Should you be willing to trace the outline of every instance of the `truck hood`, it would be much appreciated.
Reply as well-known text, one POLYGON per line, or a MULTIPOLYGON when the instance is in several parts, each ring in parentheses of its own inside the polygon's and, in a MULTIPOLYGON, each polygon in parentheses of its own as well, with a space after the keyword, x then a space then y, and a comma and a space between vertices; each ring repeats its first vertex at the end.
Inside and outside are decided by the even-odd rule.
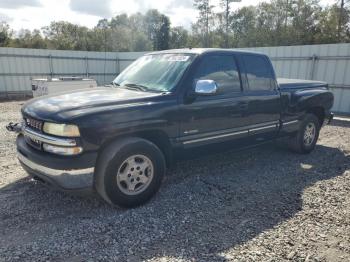
POLYGON ((29 116, 38 119, 57 122, 64 120, 68 120, 89 113, 99 111, 99 109, 107 110, 112 107, 114 108, 120 106, 124 107, 129 105, 131 106, 136 103, 141 104, 149 102, 153 97, 160 96, 160 93, 137 91, 121 88, 98 87, 93 89, 83 89, 71 92, 41 97, 29 100, 22 108, 22 112, 24 116, 29 116))

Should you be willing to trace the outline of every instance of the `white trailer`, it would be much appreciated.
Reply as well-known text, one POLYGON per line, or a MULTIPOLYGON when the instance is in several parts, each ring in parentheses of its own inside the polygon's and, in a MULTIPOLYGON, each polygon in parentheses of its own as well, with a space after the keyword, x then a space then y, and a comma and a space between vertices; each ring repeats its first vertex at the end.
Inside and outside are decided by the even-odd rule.
POLYGON ((37 97, 45 95, 50 95, 52 94, 66 92, 80 89, 93 88, 97 87, 97 82, 93 79, 88 78, 70 77, 63 77, 59 78, 50 78, 32 79, 31 84, 33 95, 33 97, 37 97))

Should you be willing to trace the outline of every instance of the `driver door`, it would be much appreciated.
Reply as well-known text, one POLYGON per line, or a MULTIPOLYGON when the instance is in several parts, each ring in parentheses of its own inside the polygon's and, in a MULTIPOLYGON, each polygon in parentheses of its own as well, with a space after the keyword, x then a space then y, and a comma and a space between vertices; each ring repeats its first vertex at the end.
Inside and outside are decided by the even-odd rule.
POLYGON ((248 133, 240 129, 247 124, 244 117, 247 109, 247 102, 242 92, 241 80, 239 70, 234 55, 230 54, 208 54, 202 58, 192 80, 194 86, 197 80, 214 80, 217 85, 217 90, 216 94, 204 96, 197 95, 192 103, 180 105, 180 112, 181 117, 180 126, 180 141, 186 146, 199 145, 219 142, 248 135, 248 133))

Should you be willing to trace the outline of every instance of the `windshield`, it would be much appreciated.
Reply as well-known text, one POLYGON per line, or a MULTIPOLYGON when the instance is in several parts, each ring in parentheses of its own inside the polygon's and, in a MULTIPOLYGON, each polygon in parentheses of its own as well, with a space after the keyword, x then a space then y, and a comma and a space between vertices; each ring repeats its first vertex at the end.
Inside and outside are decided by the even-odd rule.
POLYGON ((173 89, 193 59, 193 55, 189 54, 156 54, 152 55, 145 55, 138 59, 125 69, 113 82, 115 84, 123 87, 137 88, 144 91, 169 92, 173 89))

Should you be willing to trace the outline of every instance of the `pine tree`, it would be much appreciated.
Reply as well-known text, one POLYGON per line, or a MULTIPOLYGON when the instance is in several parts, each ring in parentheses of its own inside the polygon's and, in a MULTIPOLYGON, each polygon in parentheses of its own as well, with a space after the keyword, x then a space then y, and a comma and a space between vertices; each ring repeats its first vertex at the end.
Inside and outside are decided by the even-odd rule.
POLYGON ((194 0, 194 6, 198 9, 199 13, 199 17, 197 23, 198 28, 199 26, 199 31, 203 33, 204 31, 204 35, 202 43, 204 47, 210 47, 211 44, 210 39, 211 25, 213 18, 213 10, 212 12, 213 6, 211 5, 209 0, 194 0))

